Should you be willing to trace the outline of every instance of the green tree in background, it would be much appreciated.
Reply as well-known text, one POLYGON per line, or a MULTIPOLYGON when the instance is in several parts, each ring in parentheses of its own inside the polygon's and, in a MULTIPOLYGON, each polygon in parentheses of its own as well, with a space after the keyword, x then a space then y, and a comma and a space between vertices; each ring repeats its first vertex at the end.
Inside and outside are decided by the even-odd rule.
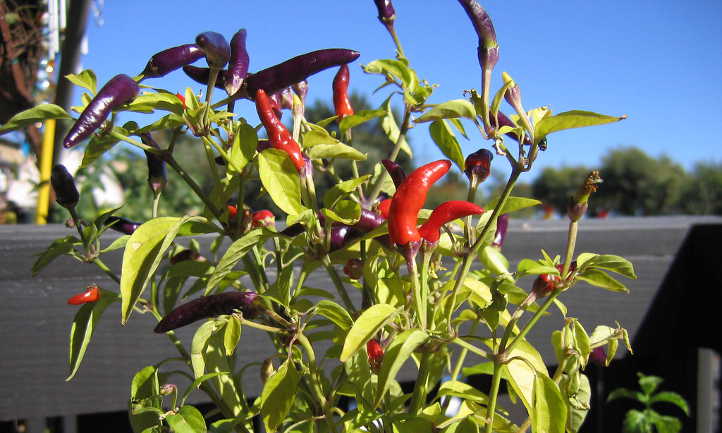
POLYGON ((722 162, 710 163, 701 162, 696 164, 692 173, 688 176, 687 181, 683 188, 681 206, 685 213, 694 214, 711 214, 722 215, 722 162))
MULTIPOLYGON (((560 214, 566 214, 569 197, 573 195, 590 171, 590 168, 583 166, 571 166, 558 168, 546 167, 534 181, 531 187, 531 196, 541 201, 546 205, 551 206, 560 214)), ((590 214, 593 214, 594 205, 598 201, 596 195, 594 200, 590 202, 590 214)), ((604 184, 603 188, 608 185, 604 184)))

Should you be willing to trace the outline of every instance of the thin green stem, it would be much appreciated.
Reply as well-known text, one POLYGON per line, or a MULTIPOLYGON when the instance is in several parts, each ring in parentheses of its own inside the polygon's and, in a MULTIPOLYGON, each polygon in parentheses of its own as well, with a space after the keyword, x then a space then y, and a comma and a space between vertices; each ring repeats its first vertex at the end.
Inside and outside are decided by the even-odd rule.
POLYGON ((206 106, 204 111, 202 124, 203 128, 203 131, 207 131, 209 127, 208 122, 208 115, 210 110, 211 104, 211 99, 217 78, 220 69, 211 67, 210 69, 209 80, 207 87, 205 102, 206 106))
POLYGON ((333 265, 328 255, 326 255, 322 258, 322 262, 333 282, 347 309, 349 309, 354 315, 357 311, 349 295, 345 288, 341 279, 333 265))
POLYGON ((418 376, 415 384, 410 407, 410 413, 416 415, 421 412, 421 410, 426 400, 428 392, 429 365, 431 354, 429 353, 424 353, 421 358, 418 376))
POLYGON ((308 360, 309 368, 311 373, 309 378, 311 382, 311 388, 324 413, 326 422, 327 422, 331 431, 336 431, 336 427, 333 421, 333 414, 329 405, 321 385, 320 374, 316 360, 315 354, 312 345, 303 333, 298 333, 296 337, 306 353, 308 360))
POLYGON ((152 218, 157 218, 158 215, 159 203, 161 195, 162 190, 158 190, 160 191, 154 192, 153 204, 152 213, 152 218))
POLYGON ((239 173, 243 170, 237 165, 235 161, 231 159, 227 152, 217 143, 213 140, 207 137, 202 137, 204 142, 206 142, 212 146, 227 162, 231 167, 239 173))
POLYGON ((117 283, 120 284, 120 278, 104 263, 101 259, 96 257, 97 258, 93 259, 93 263, 117 283))
POLYGON ((539 309, 535 313, 533 317, 527 322, 518 335, 516 335, 512 341, 504 350, 505 352, 510 353, 517 344, 522 340, 523 340, 530 330, 531 330, 552 304, 554 300, 561 292, 561 288, 551 293, 539 309))
POLYGON ((401 59, 405 58, 405 56, 404 51, 399 38, 392 23, 392 25, 388 26, 387 27, 388 30, 396 47, 398 54, 398 58, 401 59))
POLYGON ((77 230, 77 231, 82 242, 86 253, 88 252, 88 242, 83 232, 77 212, 75 207, 69 207, 68 210, 73 220, 73 224, 77 230))
POLYGON ((487 407, 487 422, 485 430, 486 433, 492 433, 492 428, 493 424, 500 385, 501 377, 501 368, 502 366, 499 360, 495 360, 491 387, 489 395, 489 403, 487 407))
POLYGON ((578 222, 574 221, 570 221, 568 232, 567 247, 565 257, 565 261, 563 266, 562 277, 565 278, 569 271, 574 253, 578 231, 578 222))
MULTIPOLYGON (((411 110, 409 106, 406 106, 399 136, 396 141, 393 149, 388 159, 394 162, 398 156, 402 145, 406 139, 406 134, 409 128, 411 116, 411 110)), ((386 170, 382 170, 381 174, 368 195, 368 201, 372 202, 377 198, 381 191, 382 186, 388 174, 386 170)))
POLYGON ((241 317, 240 320, 241 324, 247 326, 251 327, 268 332, 273 333, 281 333, 286 332, 279 328, 269 326, 254 322, 241 317))
POLYGON ((412 283, 412 287, 415 311, 418 324, 421 329, 426 329, 427 325, 426 312, 426 305, 424 301, 423 290, 420 282, 418 268, 415 259, 411 259, 408 264, 409 266, 409 276, 412 283))
POLYGON ((200 187, 178 163, 172 155, 168 155, 166 161, 183 179, 195 193, 200 198, 211 213, 220 221, 222 217, 221 211, 215 207, 215 206, 210 200, 207 194, 204 193, 200 187))
POLYGON ((429 273, 432 251, 425 251, 422 246, 422 263, 420 271, 421 293, 421 300, 424 310, 424 320, 422 329, 426 329, 429 324, 433 324, 433 308, 430 308, 429 301, 430 286, 429 285, 429 273))

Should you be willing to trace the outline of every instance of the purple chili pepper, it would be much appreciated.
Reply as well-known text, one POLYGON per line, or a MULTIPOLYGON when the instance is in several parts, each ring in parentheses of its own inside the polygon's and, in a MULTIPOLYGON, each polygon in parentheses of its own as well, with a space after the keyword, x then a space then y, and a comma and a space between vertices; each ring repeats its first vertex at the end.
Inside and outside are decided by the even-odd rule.
POLYGON ((154 54, 148 62, 142 73, 145 78, 154 78, 161 77, 185 65, 192 63, 205 56, 203 52, 197 44, 187 44, 179 46, 170 48, 154 54))
POLYGON ((486 149, 481 149, 468 155, 465 161, 465 165, 464 172, 471 181, 474 176, 477 182, 481 183, 490 175, 490 165, 493 158, 493 153, 486 149))
POLYGON ((196 43, 205 54, 209 67, 219 69, 223 68, 228 62, 231 56, 231 48, 225 38, 220 33, 209 31, 197 35, 196 39, 196 43))
POLYGON ((73 178, 64 165, 58 164, 53 167, 51 174, 51 184, 55 193, 56 202, 62 206, 68 209, 74 208, 77 204, 79 200, 79 193, 77 189, 73 178))
POLYGON ((362 208, 360 216, 359 221, 351 227, 357 230, 364 233, 368 232, 378 227, 383 224, 386 220, 380 215, 376 213, 362 208))
MULTIPOLYGON (((207 85, 210 77, 210 69, 208 68, 192 66, 193 65, 187 65, 183 66, 183 70, 188 77, 201 84, 207 85)), ((222 70, 218 75, 214 87, 225 91, 225 78, 224 73, 222 70)))
POLYGON ((162 333, 170 331, 202 319, 213 317, 226 314, 231 314, 236 310, 240 310, 245 318, 253 318, 258 312, 258 304, 255 302, 258 296, 255 292, 243 292, 233 291, 208 296, 204 296, 181 305, 175 308, 160 321, 156 326, 154 330, 155 333, 162 333))
POLYGON ((494 239, 492 242, 492 246, 501 248, 503 246, 505 239, 508 227, 509 218, 508 214, 503 214, 498 217, 497 221, 497 225, 494 239))
MULTIPOLYGON (((167 183, 167 178, 165 162, 161 157, 151 152, 144 151, 147 160, 148 170, 148 183, 151 189, 155 193, 157 193, 163 189, 167 183)), ((156 149, 160 149, 159 145, 155 142, 150 133, 141 133, 140 137, 143 144, 156 149)))
POLYGON ((137 83, 127 75, 119 74, 114 77, 104 85, 83 111, 64 139, 62 144, 66 148, 70 148, 91 135, 106 119, 110 114, 112 110, 134 99, 138 94, 140 89, 137 83))
POLYGON ((286 236, 293 237, 294 237, 302 233, 306 230, 304 225, 300 223, 296 223, 292 225, 287 227, 283 230, 280 233, 286 236))
POLYGON ((606 360, 607 356, 603 346, 600 346, 595 348, 590 352, 589 359, 592 363, 602 366, 606 364, 606 360))
POLYGON ((258 89, 262 89, 269 95, 302 81, 312 75, 328 68, 352 62, 360 56, 359 52, 347 49, 324 49, 300 55, 279 64, 250 75, 246 78, 247 88, 247 94, 252 96, 256 94, 258 89))
POLYGON ((385 159, 381 161, 391 177, 397 189, 402 182, 403 182, 406 177, 406 175, 402 167, 398 164, 388 159, 385 159))
POLYGON ((346 225, 342 224, 334 224, 331 229, 330 246, 330 250, 334 251, 343 247, 347 242, 350 231, 350 227, 346 225))
POLYGON ((488 96, 490 92, 491 76, 494 68, 499 58, 499 45, 497 41, 494 26, 489 16, 483 8, 474 0, 458 0, 470 19, 478 36, 478 46, 477 50, 478 58, 482 71, 482 93, 484 101, 488 101, 488 96))
POLYGON ((241 29, 231 38, 230 49, 230 60, 228 70, 224 72, 226 92, 230 95, 235 94, 241 87, 244 80, 248 74, 249 60, 249 56, 246 49, 246 29, 241 29))
POLYGON ((395 21, 395 11, 393 5, 390 0, 374 0, 378 13, 378 19, 384 24, 395 21))
POLYGON ((122 217, 114 216, 109 216, 106 220, 106 225, 109 225, 109 228, 115 231, 128 235, 132 235, 135 230, 141 225, 141 223, 135 222, 122 217))

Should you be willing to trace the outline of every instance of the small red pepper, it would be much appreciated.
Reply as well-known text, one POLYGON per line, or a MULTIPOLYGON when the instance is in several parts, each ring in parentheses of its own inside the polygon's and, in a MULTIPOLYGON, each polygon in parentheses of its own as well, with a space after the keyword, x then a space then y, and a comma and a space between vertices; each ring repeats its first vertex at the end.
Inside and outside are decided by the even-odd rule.
POLYGON ((372 339, 367 342, 367 347, 368 361, 374 372, 380 371, 381 365, 383 358, 384 354, 384 350, 380 343, 378 339, 372 339))
POLYGON ((68 298, 67 303, 70 305, 79 305, 87 303, 96 302, 100 297, 100 288, 96 285, 92 285, 87 287, 86 291, 80 293, 68 298))
POLYGON ((471 215, 484 213, 484 209, 471 202, 465 201, 448 201, 435 208, 426 223, 421 226, 418 231, 422 238, 431 243, 436 243, 439 239, 441 226, 456 219, 471 215))
MULTIPOLYGON (((533 290, 539 298, 547 296, 559 287, 562 282, 562 278, 560 275, 552 274, 540 274, 534 282, 532 291, 533 290)), ((576 261, 571 263, 569 270, 572 273, 576 271, 577 265, 576 261)), ((559 264, 555 266, 561 274, 563 270, 563 264, 559 264)))
POLYGON ((275 225, 275 218, 274 214, 270 211, 265 209, 257 211, 252 214, 252 223, 253 227, 271 227, 275 225))
POLYGON ((229 215, 229 219, 234 219, 237 215, 238 211, 236 206, 234 205, 227 205, 227 207, 229 215))
POLYGON ((481 149, 468 155, 465 162, 464 172, 471 181, 474 176, 476 179, 477 183, 481 183, 489 176, 491 167, 490 166, 493 159, 493 155, 488 149, 481 149))
POLYGON ((380 202, 378 206, 378 210, 383 217, 383 218, 388 219, 389 217, 390 208, 392 203, 392 199, 391 198, 387 198, 380 202))
POLYGON ((403 245, 420 240, 420 236, 417 226, 417 216, 426 199, 427 193, 432 184, 448 172, 451 166, 451 162, 447 160, 439 160, 419 167, 406 178, 397 189, 391 204, 388 221, 389 234, 393 242, 399 245, 403 245))
POLYGON ((363 274, 363 262, 359 259, 349 259, 343 268, 343 272, 351 279, 357 280, 360 279, 363 274))
POLYGON ((345 116, 349 116, 355 114, 349 99, 348 92, 350 77, 349 69, 347 64, 342 64, 334 78, 332 87, 333 89, 333 97, 335 112, 339 121, 345 116))
POLYGON ((273 105, 270 98, 263 89, 258 89, 255 96, 257 112, 268 134, 269 140, 272 147, 286 152, 295 166, 299 171, 304 167, 305 163, 300 147, 283 124, 278 118, 274 112, 273 105))

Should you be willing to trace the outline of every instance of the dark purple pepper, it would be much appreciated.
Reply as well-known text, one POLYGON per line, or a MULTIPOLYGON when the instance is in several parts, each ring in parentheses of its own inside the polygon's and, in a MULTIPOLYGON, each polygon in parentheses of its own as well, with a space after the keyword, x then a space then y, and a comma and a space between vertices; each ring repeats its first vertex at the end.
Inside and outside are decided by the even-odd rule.
POLYGON ((205 55, 198 45, 194 44, 186 44, 179 46, 170 48, 154 54, 148 62, 142 73, 145 78, 152 78, 161 77, 173 71, 196 61, 205 55))
POLYGON ((137 83, 127 75, 119 74, 114 77, 105 84, 87 106, 73 125, 63 141, 63 147, 69 148, 77 144, 91 135, 106 119, 110 114, 112 110, 134 99, 138 94, 140 89, 137 83))
POLYGON ((137 228, 141 225, 141 223, 135 222, 122 217, 114 216, 109 216, 106 220, 106 224, 111 229, 118 232, 129 235, 132 235, 137 228))
POLYGON ((508 214, 503 214, 498 217, 497 222, 496 230, 494 238, 492 242, 492 246, 501 248, 503 246, 508 228, 509 218, 508 214))
POLYGON ((352 62, 360 56, 359 52, 347 49, 324 49, 300 55, 279 64, 250 75, 246 78, 247 92, 252 98, 260 88, 268 94, 272 94, 302 81, 310 76, 328 68, 352 62))
POLYGON ((244 80, 248 76, 249 56, 246 49, 246 29, 241 29, 231 38, 230 48, 231 52, 228 70, 224 72, 226 92, 230 95, 235 94, 241 87, 244 80))
POLYGON ((205 54, 209 67, 219 69, 223 68, 228 62, 231 56, 231 48, 225 38, 220 33, 209 31, 197 35, 196 39, 196 43, 205 54))
POLYGON ((406 175, 402 167, 398 164, 388 159, 385 159, 381 161, 391 177, 394 183, 397 188, 399 187, 406 177, 406 175))
MULTIPOLYGON (((148 183, 152 191, 156 193, 164 189, 167 183, 167 178, 165 162, 157 155, 148 151, 144 151, 147 160, 148 170, 148 183)), ((160 149, 159 145, 155 142, 150 133, 140 134, 141 141, 146 145, 153 148, 160 149)))
POLYGON ((258 312, 258 308, 255 301, 258 295, 254 292, 243 292, 233 291, 208 296, 204 296, 181 305, 177 307, 164 317, 156 326, 154 330, 155 333, 162 333, 167 332, 200 320, 226 314, 231 314, 236 310, 240 310, 245 318, 252 319, 258 312))
MULTIPOLYGON (((210 77, 210 69, 208 68, 192 66, 193 65, 187 65, 183 67, 183 71, 185 72, 188 77, 201 84, 207 85, 210 77)), ((225 91, 225 80, 224 71, 220 71, 217 77, 216 82, 214 87, 225 91)))
POLYGON ((79 194, 72 176, 68 171, 65 166, 58 164, 53 167, 51 175, 51 184, 55 193, 57 203, 68 209, 74 208, 77 204, 79 200, 79 194))
POLYGON ((202 258, 199 253, 191 249, 185 249, 171 257, 170 264, 176 264, 185 261, 193 260, 194 261, 205 261, 203 260, 198 260, 202 258))
POLYGON ((383 224, 386 220, 380 215, 376 213, 362 208, 359 221, 353 225, 353 228, 364 233, 368 232, 374 229, 383 224))
POLYGON ((390 0, 374 0, 378 13, 378 19, 384 24, 391 22, 395 20, 395 11, 393 6, 390 0))
POLYGON ((490 175, 490 165, 493 158, 493 153, 486 149, 481 149, 468 155, 465 161, 465 165, 464 172, 470 180, 475 179, 477 183, 483 182, 490 175))
POLYGON ((342 248, 346 243, 348 239, 350 231, 350 227, 342 224, 332 225, 331 231, 330 244, 330 250, 333 251, 342 248))
POLYGON ((606 360, 607 356, 603 346, 600 346, 595 348, 590 352, 589 359, 594 364, 601 366, 606 364, 606 360))
POLYGON ((296 223, 292 225, 287 227, 283 230, 282 229, 281 234, 286 235, 284 236, 294 237, 302 233, 306 230, 304 225, 300 223, 296 223))
POLYGON ((343 271, 349 278, 357 280, 363 276, 363 261, 359 259, 349 259, 343 268, 343 271))

